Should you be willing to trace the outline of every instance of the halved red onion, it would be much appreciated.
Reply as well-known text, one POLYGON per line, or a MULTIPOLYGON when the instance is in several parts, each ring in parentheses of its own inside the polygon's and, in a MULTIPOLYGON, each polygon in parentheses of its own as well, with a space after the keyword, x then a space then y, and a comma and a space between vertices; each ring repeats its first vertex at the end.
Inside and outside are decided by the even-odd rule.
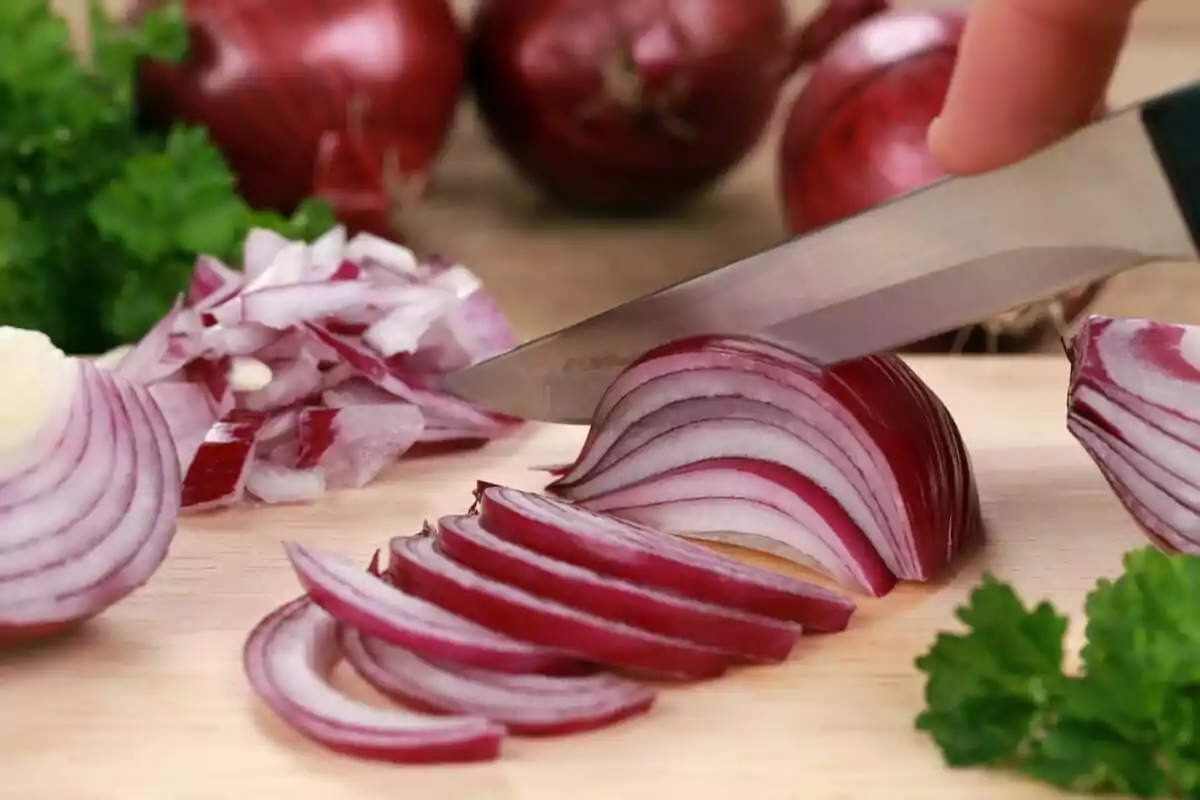
POLYGON ((301 596, 270 613, 253 630, 244 646, 244 670, 252 687, 263 702, 295 730, 336 751, 359 757, 401 763, 440 763, 496 760, 499 755, 505 728, 481 716, 437 716, 372 706, 345 695, 330 684, 327 675, 343 657, 337 639, 337 622, 307 598, 301 596))
POLYGON ((1126 509, 1153 542, 1168 552, 1200 553, 1200 327, 1156 322, 1152 320, 1090 316, 1084 321, 1067 349, 1072 366, 1068 397, 1068 429, 1090 455, 1126 509))
POLYGON ((0 525, 0 640, 35 638, 69 628, 99 614, 143 585, 164 561, 175 531, 180 507, 180 466, 165 418, 145 387, 87 361, 67 357, 41 333, 0 327, 0 369, 8 384, 21 389, 10 397, 0 421, 0 525))
POLYGON ((850 599, 811 583, 735 559, 664 532, 549 497, 505 487, 491 486, 480 491, 479 514, 483 527, 499 537, 548 556, 644 586, 675 592, 684 596, 761 615, 800 623, 806 630, 833 631, 845 629, 856 607, 850 599))
POLYGON ((956 425, 939 399, 897 356, 871 356, 825 370, 771 343, 746 338, 713 336, 688 339, 651 350, 619 376, 599 402, 586 442, 573 467, 550 486, 554 491, 579 504, 695 537, 727 541, 789 557, 874 595, 886 593, 898 578, 929 581, 982 528, 978 497, 967 453, 956 425))
POLYGON ((208 256, 199 256, 188 292, 141 342, 121 353, 116 372, 154 387, 183 384, 201 387, 208 396, 209 429, 233 410, 268 414, 270 433, 257 437, 242 463, 258 491, 247 492, 225 479, 205 486, 207 469, 190 470, 193 458, 211 451, 200 446, 203 409, 181 390, 164 390, 164 409, 178 442, 189 508, 214 507, 250 500, 289 502, 315 492, 321 479, 326 489, 365 486, 395 459, 421 452, 414 446, 427 441, 474 447, 511 432, 520 421, 485 411, 438 388, 445 374, 503 350, 515 341, 506 321, 469 269, 437 259, 421 264, 407 248, 363 233, 348 239, 343 228, 335 227, 310 244, 291 241, 265 230, 252 230, 246 239, 240 272, 208 256), (306 421, 334 436, 333 446, 301 448, 311 434, 297 428, 306 421), (373 413, 385 428, 364 452, 361 420, 373 413), (331 409, 361 405, 374 407, 334 414, 331 409), (369 399, 362 398, 361 383, 377 389, 369 399), (303 448, 308 463, 296 463, 303 448))
POLYGON ((615 578, 529 550, 485 531, 478 516, 449 516, 438 520, 437 541, 439 548, 453 560, 488 577, 605 618, 616 620, 653 632, 706 645, 745 659, 773 662, 785 661, 803 632, 798 625, 689 598, 615 578))
POLYGON ((650 710, 658 693, 651 687, 606 673, 577 677, 505 674, 432 662, 410 651, 364 635, 355 629, 342 627, 341 642, 346 658, 359 675, 378 691, 422 711, 481 716, 505 726, 513 734, 548 735, 578 732, 608 725, 650 710))
POLYGON ((731 660, 724 652, 673 637, 663 636, 627 624, 607 619, 492 579, 449 558, 436 545, 435 537, 427 534, 392 538, 388 573, 401 589, 492 629, 525 640, 575 653, 599 664, 690 678, 716 677, 726 672, 731 660))
POLYGON ((288 542, 285 549, 301 583, 314 601, 339 621, 364 633, 439 661, 509 673, 543 672, 556 673, 578 671, 579 660, 562 652, 511 638, 467 619, 400 589, 341 557, 288 542))

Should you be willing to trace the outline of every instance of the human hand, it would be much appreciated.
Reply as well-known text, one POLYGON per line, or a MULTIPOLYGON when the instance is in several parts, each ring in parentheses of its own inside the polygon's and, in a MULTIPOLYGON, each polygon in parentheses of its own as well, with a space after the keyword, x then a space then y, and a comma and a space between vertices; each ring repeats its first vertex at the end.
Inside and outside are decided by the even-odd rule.
POLYGON ((1127 34, 1130 19, 1140 0, 975 0, 966 26, 955 71, 941 117, 930 127, 929 144, 936 162, 948 172, 962 174, 988 170, 1014 162, 1049 145, 1090 121, 1102 101, 1127 34))

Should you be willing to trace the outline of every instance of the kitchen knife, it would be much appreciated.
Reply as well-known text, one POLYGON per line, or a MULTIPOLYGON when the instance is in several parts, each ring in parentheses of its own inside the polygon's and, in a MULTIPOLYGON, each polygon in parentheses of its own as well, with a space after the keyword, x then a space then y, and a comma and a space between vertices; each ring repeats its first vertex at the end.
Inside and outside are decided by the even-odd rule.
POLYGON ((448 389, 489 408, 529 419, 586 424, 603 391, 630 362, 652 347, 686 336, 709 333, 748 334, 776 341, 824 365, 890 350, 1154 260, 1194 260, 1200 240, 1200 82, 1119 110, 1020 163, 982 175, 946 179, 752 256, 631 301, 449 376, 448 389))

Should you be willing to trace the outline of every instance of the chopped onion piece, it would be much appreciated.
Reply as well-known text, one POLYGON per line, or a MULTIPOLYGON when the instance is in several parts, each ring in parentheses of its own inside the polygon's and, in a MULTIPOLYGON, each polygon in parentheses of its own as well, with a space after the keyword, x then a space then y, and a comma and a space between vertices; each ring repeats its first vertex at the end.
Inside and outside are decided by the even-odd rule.
POLYGON ((297 467, 304 469, 318 469, 325 475, 329 488, 360 488, 366 485, 418 440, 424 425, 423 414, 414 406, 392 404, 388 405, 363 405, 340 408, 306 408, 300 412, 297 429, 299 440, 297 467))
MULTIPOLYGON (((308 244, 256 229, 247 236, 241 272, 207 256, 198 257, 188 292, 143 340, 121 355, 114 371, 156 388, 166 382, 200 386, 208 397, 209 427, 233 411, 263 412, 270 421, 238 464, 262 463, 258 492, 242 492, 239 484, 225 482, 215 491, 202 470, 186 472, 184 492, 189 509, 276 497, 280 503, 314 491, 322 480, 326 490, 365 486, 396 459, 429 451, 416 445, 437 442, 451 447, 478 446, 512 431, 520 421, 488 412, 439 389, 443 375, 509 346, 515 341, 503 315, 481 288, 479 279, 461 264, 419 263, 407 248, 362 233, 349 238, 339 225, 308 244), (377 436, 367 435, 362 420, 374 413, 382 426, 377 436), (374 408, 338 413, 334 410, 361 405, 374 408), (307 440, 323 429, 320 447, 307 440), (282 469, 313 472, 291 476, 282 469)), ((190 468, 193 455, 205 453, 197 427, 206 415, 191 396, 164 390, 183 465, 190 468)))
POLYGON ((481 716, 503 725, 513 734, 536 735, 564 734, 598 728, 650 710, 658 693, 652 688, 606 673, 570 678, 535 675, 512 675, 431 662, 412 652, 364 635, 350 627, 341 629, 341 643, 347 659, 361 677, 379 691, 419 710, 481 716))
POLYGON ((250 465, 246 480, 245 488, 248 493, 267 503, 289 503, 312 500, 324 494, 326 487, 326 481, 324 473, 318 470, 289 468, 260 458, 250 465))
POLYGON ((259 411, 235 410, 226 415, 209 430, 194 457, 184 479, 182 502, 183 508, 195 511, 234 504, 242 499, 253 451, 267 417, 259 411))
POLYGON ((341 693, 328 682, 328 674, 341 658, 336 622, 306 598, 299 598, 270 613, 255 627, 244 647, 244 668, 250 684, 265 704, 294 729, 331 749, 359 757, 402 763, 433 763, 495 760, 499 755, 505 728, 479 716, 436 716, 370 706, 341 693))
POLYGON ((180 381, 153 383, 148 390, 164 416, 177 452, 180 470, 185 473, 208 433, 218 419, 210 401, 210 396, 206 389, 196 384, 180 381))

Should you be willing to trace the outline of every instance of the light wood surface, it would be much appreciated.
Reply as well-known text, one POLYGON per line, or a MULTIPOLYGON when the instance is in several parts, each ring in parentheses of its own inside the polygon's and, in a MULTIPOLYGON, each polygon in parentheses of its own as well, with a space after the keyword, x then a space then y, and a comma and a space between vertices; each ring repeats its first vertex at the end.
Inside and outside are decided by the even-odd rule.
POLYGON ((489 766, 416 768, 370 764, 331 754, 291 733, 257 704, 241 674, 240 651, 246 633, 263 614, 299 592, 278 542, 292 538, 364 561, 394 533, 413 531, 423 518, 463 511, 476 478, 536 489, 543 479, 528 466, 572 458, 582 431, 545 426, 477 453, 417 461, 398 466, 383 483, 309 506, 224 512, 185 522, 166 566, 145 589, 79 634, 51 645, 0 654, 0 797, 21 800, 224 800, 237 797, 300 800, 564 800, 640 800, 672 795, 697 800, 960 800, 1036 800, 1056 794, 1011 777, 944 769, 932 744, 912 729, 924 682, 911 663, 941 629, 953 626, 952 612, 986 568, 1013 582, 1030 598, 1048 598, 1073 614, 1098 576, 1117 574, 1121 553, 1144 542, 1082 451, 1064 431, 1065 362, 1057 357, 918 360, 913 363, 950 407, 963 429, 978 471, 990 542, 942 587, 902 587, 885 600, 865 601, 847 633, 803 641, 786 665, 741 670, 715 682, 672 690, 649 715, 600 732, 542 741, 511 740, 501 761, 489 766))

